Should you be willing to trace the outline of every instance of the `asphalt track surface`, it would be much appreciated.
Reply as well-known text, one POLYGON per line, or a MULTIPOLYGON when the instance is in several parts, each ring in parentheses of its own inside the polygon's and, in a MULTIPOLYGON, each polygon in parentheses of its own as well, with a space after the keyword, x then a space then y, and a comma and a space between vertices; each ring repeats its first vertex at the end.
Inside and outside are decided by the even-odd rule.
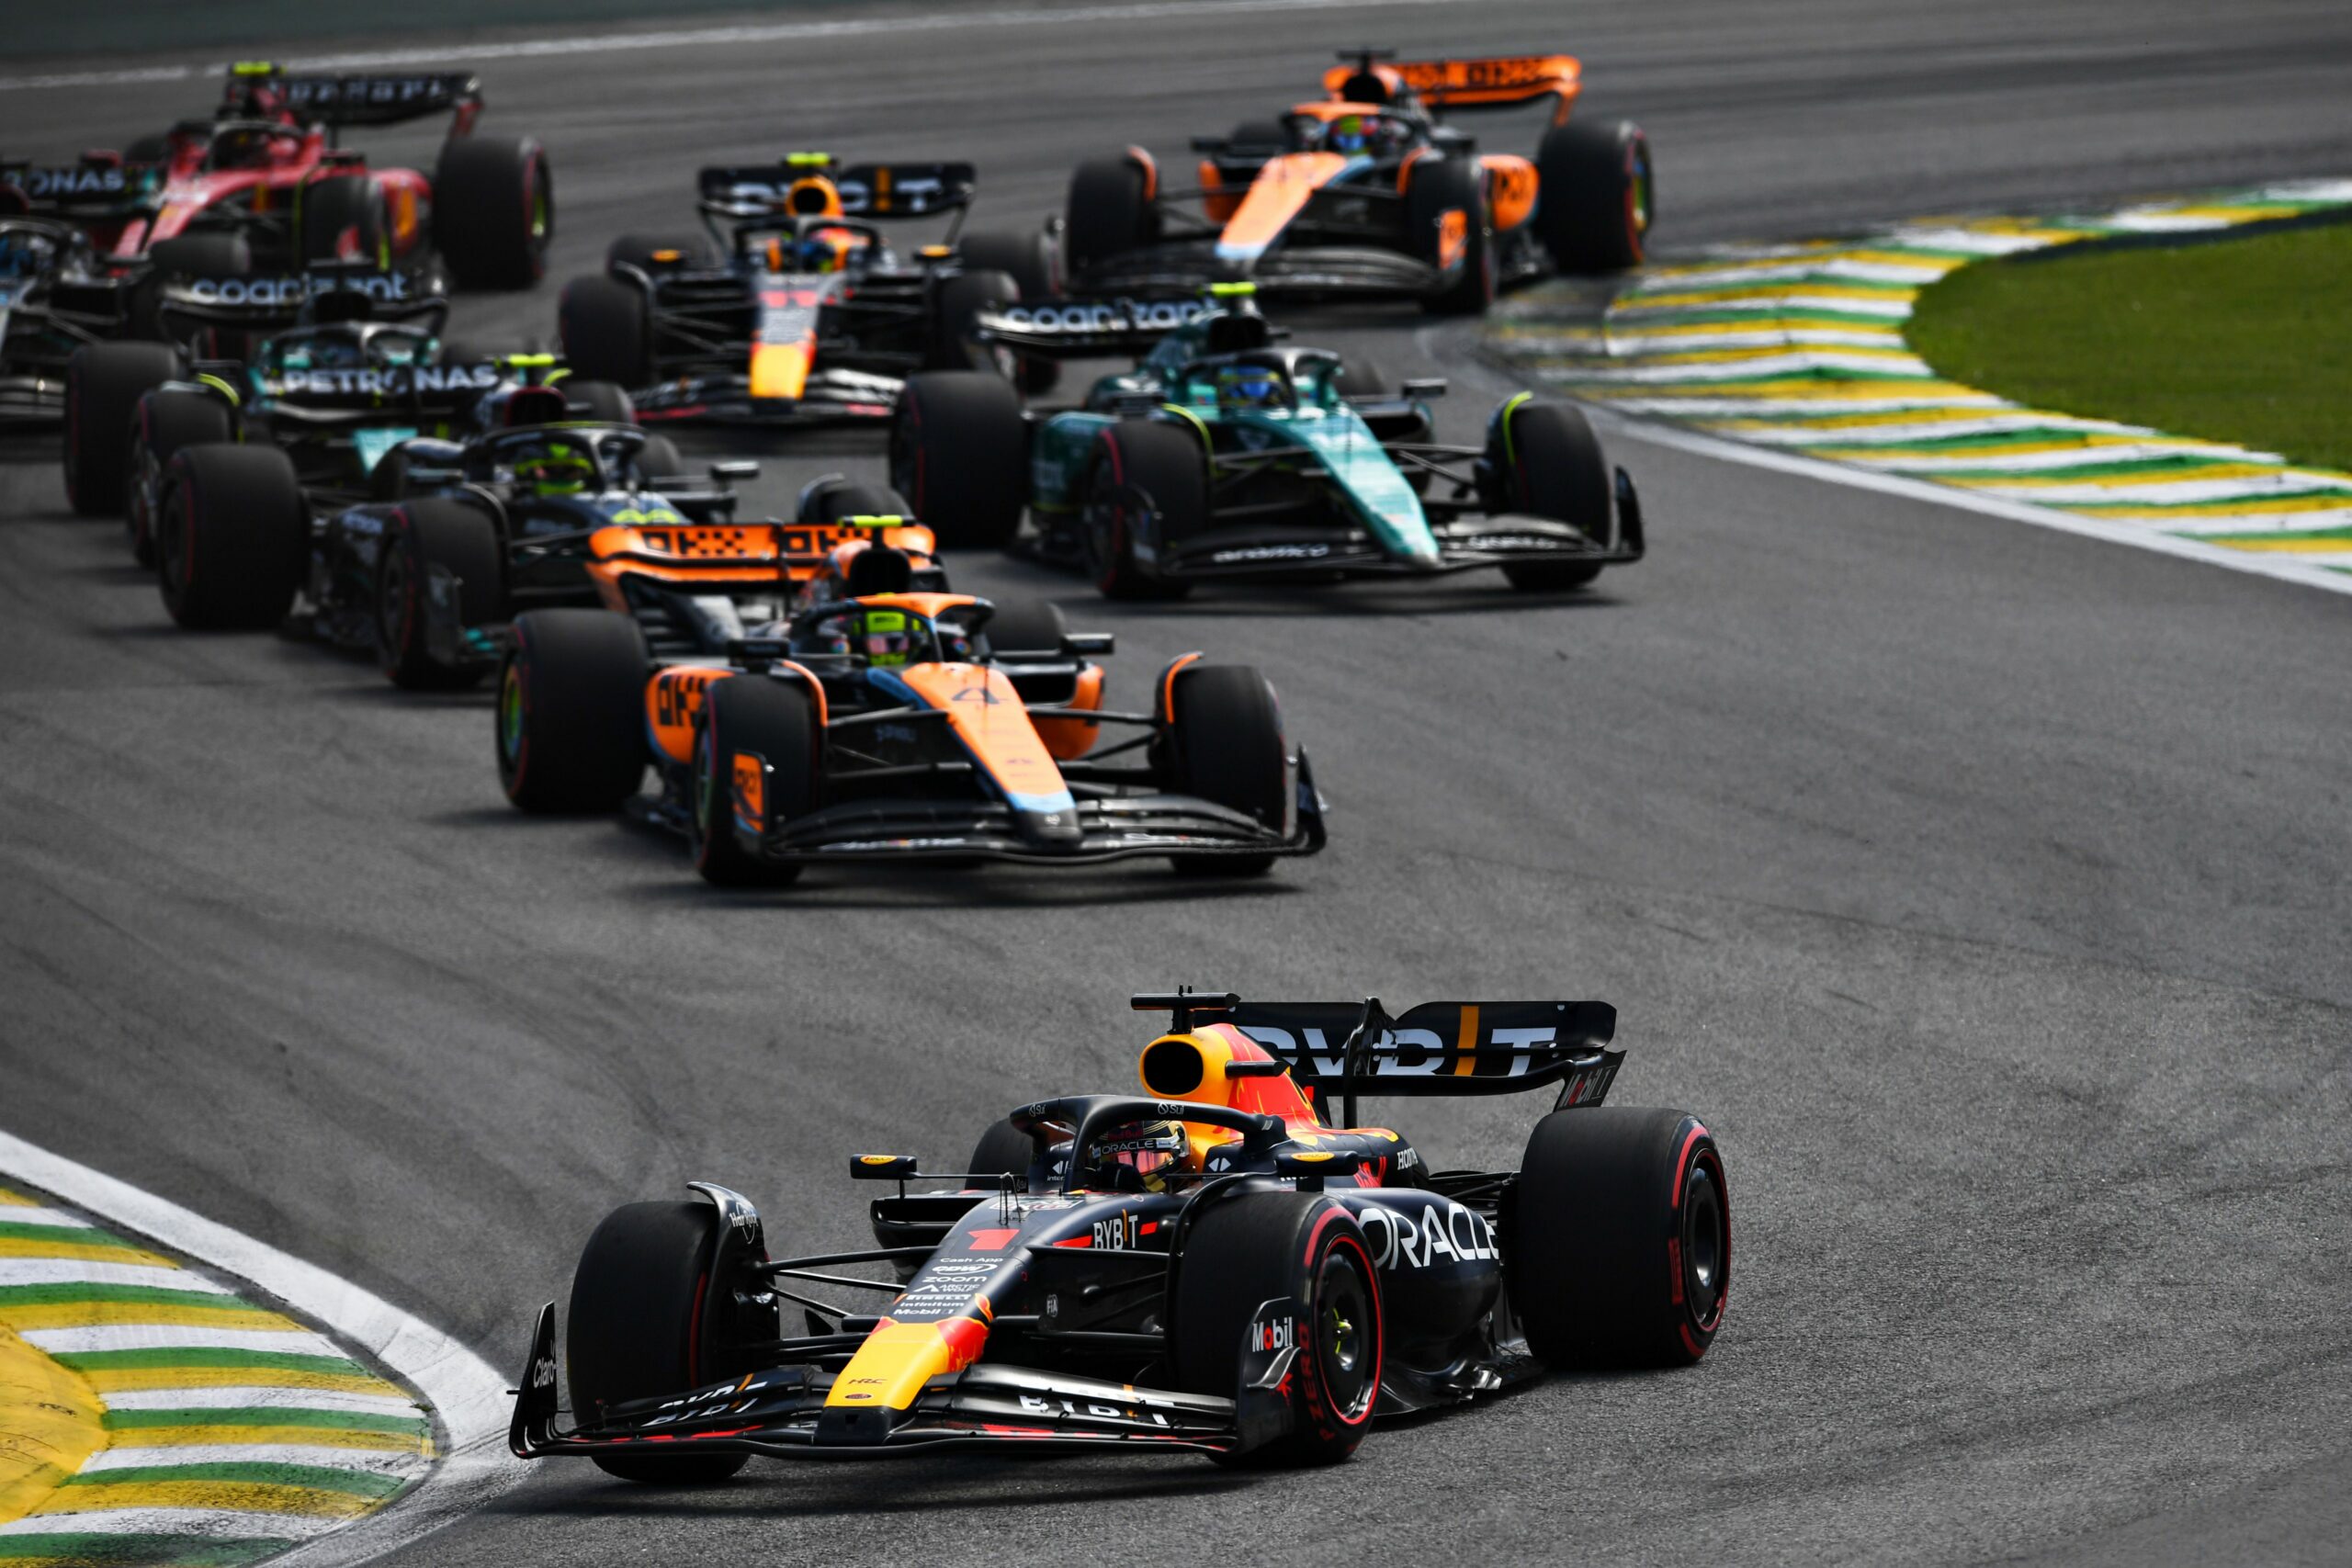
MULTIPOLYGON (((1125 1087, 1145 1032, 1124 994, 1177 980, 1296 997, 1601 996, 1623 1009, 1621 1100, 1700 1110, 1727 1151, 1737 1224, 1736 1303, 1713 1355, 1688 1373, 1556 1382, 1374 1437, 1346 1470, 1249 1478, 1165 1457, 757 1468, 715 1493, 642 1491, 560 1465, 402 1556, 407 1562, 1374 1561, 2343 1561, 2352 1366, 2337 1318, 2351 1280, 2351 705, 2344 599, 1964 513, 1716 461, 1612 433, 1652 516, 1653 558, 1565 602, 1516 599, 1499 585, 1204 593, 1174 609, 1107 609, 1079 585, 1012 562, 957 562, 965 586, 1049 595, 1120 638, 1114 697, 1190 647, 1269 670, 1334 806, 1329 853, 1220 892, 1142 866, 1080 874, 824 874, 778 896, 714 897, 671 843, 604 821, 523 820, 497 792, 487 695, 421 700, 299 641, 176 634, 112 527, 71 520, 45 443, 0 470, 0 1125, 351 1276, 508 1365, 604 1210, 706 1176, 752 1193, 787 1245, 858 1245, 864 1207, 842 1156, 880 1147, 958 1158, 985 1121, 1038 1092, 1125 1087)), ((1027 221, 1049 209, 1074 158, 1134 139, 1166 152, 1298 93, 1333 45, 1361 32, 1414 51, 1572 47, 1589 62, 1588 114, 1637 114, 1660 150, 1665 245, 2352 168, 2352 12, 2326 4, 1908 6, 1814 0, 1562 13, 1538 3, 1083 22, 836 39, 804 53, 710 47, 498 63, 488 126, 537 130, 558 160, 565 276, 627 222, 685 216, 696 163, 797 146, 978 159, 988 221, 1027 221)), ((199 92, 131 87, 0 95, 0 141, 70 151, 194 109, 199 92)), ((1338 321, 1314 335, 1455 383, 1445 423, 1466 439, 1502 390, 1452 335, 1403 317, 1338 321)), ((1442 1163, 1513 1162, 1537 1104, 1498 1099, 1395 1109, 1442 1163)), ((873 442, 775 446, 759 494, 777 503, 823 467, 879 473, 873 442)), ((466 305, 471 324, 549 331, 552 291, 466 305)))

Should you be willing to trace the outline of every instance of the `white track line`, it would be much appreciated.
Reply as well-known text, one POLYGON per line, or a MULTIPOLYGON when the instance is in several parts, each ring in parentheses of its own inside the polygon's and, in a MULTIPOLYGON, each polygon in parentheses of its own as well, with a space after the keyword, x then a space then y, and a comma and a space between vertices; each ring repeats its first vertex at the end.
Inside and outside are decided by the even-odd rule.
POLYGON ((2352 577, 2278 553, 2240 551, 2161 532, 2154 524, 2129 524, 2072 514, 1936 484, 1767 449, 1615 414, 1603 404, 1585 404, 1609 430, 1643 442, 1840 485, 1990 515, 2337 593, 2352 594, 2352 577))
MULTIPOLYGON (((555 39, 413 48, 284 58, 288 69, 356 71, 448 62, 470 66, 478 62, 679 48, 803 42, 831 39, 954 30, 1141 20, 1174 17, 1262 16, 1277 12, 1361 11, 1390 7, 1477 4, 1476 0, 1145 0, 1141 3, 946 12, 839 20, 605 33, 555 39)), ((228 67, 224 62, 204 65, 157 66, 0 77, 0 92, 167 82, 220 75, 228 67)))
MULTIPOLYGON (((516 1483, 525 1470, 504 1449, 512 1405, 503 1378, 473 1351, 431 1325, 319 1267, 86 1166, 0 1131, 0 1170, 105 1220, 254 1284, 367 1353, 417 1389, 434 1408, 447 1435, 447 1454, 414 1491, 393 1505, 272 1562, 317 1568, 364 1562, 438 1529, 516 1483)), ((219 1518, 195 1509, 196 1526, 228 1534, 307 1535, 324 1523, 244 1515, 219 1518)), ((72 1529, 123 1528, 124 1513, 72 1515, 72 1529)), ((175 1521, 153 1526, 174 1534, 191 1526, 175 1521)))

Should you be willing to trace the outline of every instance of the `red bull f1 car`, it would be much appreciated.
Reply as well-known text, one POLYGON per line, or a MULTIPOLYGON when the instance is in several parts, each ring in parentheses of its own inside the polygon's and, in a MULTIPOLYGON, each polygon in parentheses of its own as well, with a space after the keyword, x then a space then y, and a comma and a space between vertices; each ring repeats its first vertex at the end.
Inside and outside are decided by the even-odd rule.
MULTIPOLYGON (((539 279, 555 217, 548 156, 537 141, 473 135, 483 103, 478 80, 469 73, 393 75, 297 75, 263 62, 232 66, 223 100, 214 114, 136 141, 126 151, 88 153, 76 164, 49 166, 0 160, 0 186, 14 186, 34 212, 80 222, 119 272, 230 276, 249 270, 294 271, 321 260, 369 260, 385 268, 437 255, 460 287, 520 289, 539 279), (454 119, 433 172, 371 165, 364 154, 337 144, 345 128, 389 126, 446 112, 454 119)), ((139 330, 153 334, 136 297, 125 304, 139 330)))
MULTIPOLYGON (((888 419, 904 377, 921 368, 969 365, 970 321, 984 309, 1050 296, 1057 287, 1058 256, 1051 236, 964 235, 960 230, 978 186, 970 164, 836 164, 828 154, 805 152, 773 165, 705 168, 699 175, 699 208, 708 233, 627 233, 611 243, 605 274, 573 280, 563 292, 559 319, 565 355, 584 374, 630 388, 643 420, 786 423, 888 419), (950 215, 944 239, 903 253, 885 238, 884 221, 950 215)), ((1026 370, 1037 385, 1053 368, 1045 364, 1026 370)))
POLYGON ((724 1479, 753 1456, 856 1458, 957 1446, 1193 1450, 1230 1461, 1325 1464, 1349 1458, 1374 1421, 1464 1402, 1555 1369, 1695 1364, 1721 1329, 1732 1279, 1729 1209, 1722 1154, 1696 1115, 1603 1104, 1623 1059, 1612 1007, 1595 1001, 1431 1003, 1389 1020, 1377 1004, 1261 1003, 1180 991, 1134 998, 1173 1018, 1138 1061, 1143 1094, 1078 1095, 1025 1104, 983 1135, 965 1171, 933 1176, 906 1155, 854 1157, 851 1176, 897 1184, 872 1207, 873 1249, 772 1258, 772 1222, 732 1190, 696 1181, 693 1199, 620 1207, 590 1237, 574 1275, 560 1364, 553 1302, 538 1314, 511 1427, 512 1451, 526 1459, 579 1455, 628 1481, 685 1483, 724 1479), (1436 1169, 1406 1136, 1358 1120, 1358 1096, 1476 1094, 1538 1089, 1557 1095, 1511 1169, 1436 1169))
POLYGON ((1439 313, 1482 312, 1501 288, 1555 271, 1589 274, 1639 264, 1656 205, 1646 138, 1632 123, 1589 124, 1568 118, 1581 87, 1581 64, 1570 55, 1396 62, 1387 51, 1353 50, 1324 75, 1325 98, 1298 104, 1276 118, 1242 124, 1228 137, 1197 139, 1198 183, 1182 186, 1141 147, 1079 165, 1069 187, 1064 242, 1071 289, 1086 293, 1167 291, 1227 278, 1253 277, 1267 292, 1310 298, 1412 298, 1439 313), (1447 112, 1502 108, 1549 100, 1554 116, 1533 158, 1478 152, 1472 138, 1442 119, 1447 112))

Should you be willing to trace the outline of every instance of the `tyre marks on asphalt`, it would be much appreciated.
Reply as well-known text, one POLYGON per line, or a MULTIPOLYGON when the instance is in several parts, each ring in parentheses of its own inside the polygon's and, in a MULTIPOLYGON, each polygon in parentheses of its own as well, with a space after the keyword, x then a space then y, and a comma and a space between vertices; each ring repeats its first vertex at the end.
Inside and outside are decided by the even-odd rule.
POLYGON ((2036 410, 1942 378, 1909 347, 1903 330, 1921 288, 1979 259, 2097 239, 2205 233, 2243 225, 2307 217, 2352 207, 2352 180, 2277 185, 2207 197, 2143 203, 2093 216, 1920 220, 1849 240, 1719 248, 1690 261, 1648 268, 1600 306, 1570 288, 1538 290, 1498 312, 1489 340, 1503 357, 1555 388, 1628 413, 1665 418, 1734 440, 2079 518, 2293 562, 2315 573, 2352 574, 2352 474, 2291 465, 2278 455, 2104 420, 2036 410))
POLYGON ((256 1560, 371 1512, 408 1489, 435 1461, 431 1414, 414 1397, 352 1358, 325 1335, 159 1251, 104 1230, 82 1213, 25 1191, 0 1187, 0 1434, 36 1433, 46 1448, 40 1463, 0 1470, 0 1564, 105 1562, 236 1564, 256 1560))

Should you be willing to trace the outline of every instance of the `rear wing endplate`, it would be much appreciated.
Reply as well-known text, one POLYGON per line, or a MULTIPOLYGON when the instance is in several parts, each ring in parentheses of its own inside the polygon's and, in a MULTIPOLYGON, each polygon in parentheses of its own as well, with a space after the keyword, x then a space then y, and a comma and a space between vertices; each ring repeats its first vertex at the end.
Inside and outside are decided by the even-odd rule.
POLYGON ((1171 332, 1195 321, 1216 307, 1195 297, 1157 299, 1064 298, 981 310, 975 319, 973 331, 977 338, 1035 355, 1077 357, 1147 353, 1171 332))

